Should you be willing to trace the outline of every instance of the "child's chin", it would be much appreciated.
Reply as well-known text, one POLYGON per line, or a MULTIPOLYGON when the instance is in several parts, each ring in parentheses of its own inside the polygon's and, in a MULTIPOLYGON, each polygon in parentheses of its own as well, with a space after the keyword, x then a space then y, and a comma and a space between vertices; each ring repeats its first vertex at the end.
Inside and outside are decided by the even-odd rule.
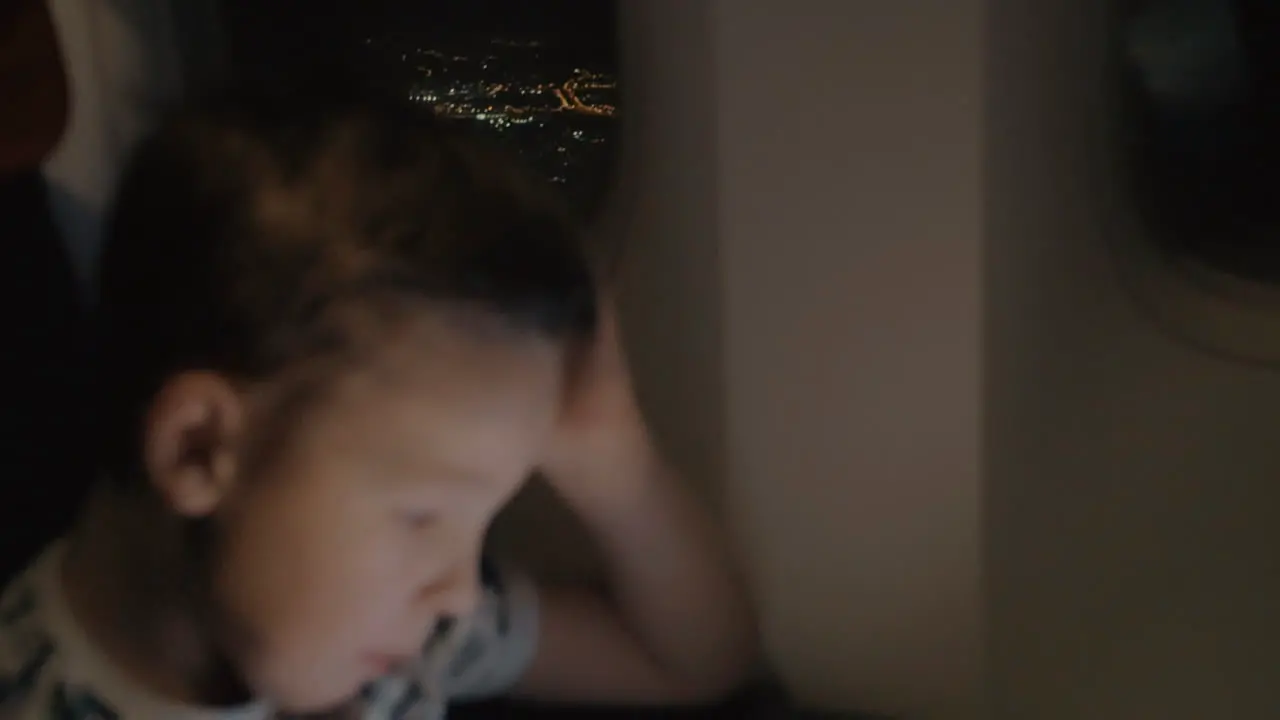
POLYGON ((325 692, 311 695, 282 698, 276 701, 277 710, 290 715, 312 715, 330 713, 353 701, 357 695, 361 686, 358 681, 354 681, 345 687, 332 686, 325 688, 325 692), (342 694, 336 694, 334 690, 343 690, 342 694))

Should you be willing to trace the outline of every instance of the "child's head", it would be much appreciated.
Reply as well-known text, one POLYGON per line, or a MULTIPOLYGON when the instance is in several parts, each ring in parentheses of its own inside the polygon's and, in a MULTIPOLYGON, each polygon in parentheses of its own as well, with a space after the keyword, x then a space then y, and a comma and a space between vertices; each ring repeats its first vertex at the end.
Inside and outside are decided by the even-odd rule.
POLYGON ((122 493, 144 488, 194 528, 191 557, 203 576, 202 596, 225 655, 251 689, 293 708, 315 708, 341 699, 377 673, 388 657, 415 653, 438 620, 468 612, 476 598, 479 551, 488 522, 534 468, 559 411, 567 345, 591 336, 596 312, 593 272, 572 226, 517 174, 473 142, 408 106, 384 99, 244 96, 205 105, 174 118, 142 147, 124 180, 104 251, 100 276, 106 425, 103 462, 122 493))

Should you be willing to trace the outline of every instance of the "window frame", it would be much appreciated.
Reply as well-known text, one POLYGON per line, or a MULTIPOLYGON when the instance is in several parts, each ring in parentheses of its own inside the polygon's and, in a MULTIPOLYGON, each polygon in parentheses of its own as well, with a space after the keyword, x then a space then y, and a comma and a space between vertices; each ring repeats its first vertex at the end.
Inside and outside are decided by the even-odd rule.
POLYGON ((1122 284, 1143 312, 1175 340, 1211 354, 1253 364, 1280 366, 1280 282, 1274 284, 1230 273, 1192 255, 1174 251, 1169 243, 1161 240, 1141 208, 1131 163, 1136 160, 1130 144, 1132 101, 1125 79, 1125 0, 1115 0, 1111 8, 1102 77, 1105 96, 1094 144, 1098 154, 1091 168, 1098 191, 1103 233, 1122 284))

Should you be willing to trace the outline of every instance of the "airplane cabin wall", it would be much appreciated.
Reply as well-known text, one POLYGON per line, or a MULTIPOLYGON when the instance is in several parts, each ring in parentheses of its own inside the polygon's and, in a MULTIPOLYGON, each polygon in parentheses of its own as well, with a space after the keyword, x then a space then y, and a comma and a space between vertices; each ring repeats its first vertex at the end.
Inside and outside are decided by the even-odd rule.
POLYGON ((823 706, 890 709, 959 717, 972 708, 979 683, 979 347, 982 3, 975 1, 873 3, 809 0, 788 4, 754 1, 623 0, 625 134, 617 200, 604 221, 627 241, 632 277, 624 305, 640 386, 660 432, 684 464, 704 470, 693 478, 718 491, 746 551, 772 661, 801 697, 823 706), (714 424, 723 412, 723 450, 714 424))

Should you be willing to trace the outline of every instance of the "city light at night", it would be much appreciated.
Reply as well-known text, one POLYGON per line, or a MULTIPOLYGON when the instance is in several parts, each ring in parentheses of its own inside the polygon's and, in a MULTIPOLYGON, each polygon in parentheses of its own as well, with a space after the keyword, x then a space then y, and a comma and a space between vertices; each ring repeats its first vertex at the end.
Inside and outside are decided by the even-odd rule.
POLYGON ((615 152, 614 141, 619 114, 617 78, 609 67, 566 62, 552 41, 497 38, 438 44, 406 34, 363 37, 361 44, 371 71, 392 79, 410 100, 428 106, 442 117, 472 121, 552 183, 558 184, 574 204, 589 207, 597 202, 615 152))

